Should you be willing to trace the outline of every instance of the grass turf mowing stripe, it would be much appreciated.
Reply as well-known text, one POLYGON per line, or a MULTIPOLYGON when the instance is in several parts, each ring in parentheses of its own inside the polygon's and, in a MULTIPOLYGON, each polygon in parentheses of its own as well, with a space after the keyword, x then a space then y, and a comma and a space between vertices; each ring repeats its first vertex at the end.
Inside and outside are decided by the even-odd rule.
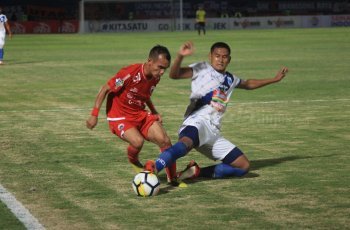
MULTIPOLYGON (((250 104, 270 104, 291 103, 300 103, 319 102, 323 102, 350 101, 350 99, 346 98, 339 98, 335 99, 324 99, 304 100, 286 100, 266 101, 262 101, 242 102, 235 102, 235 104, 243 104, 241 105, 250 104)), ((89 111, 92 109, 90 108, 60 108, 56 109, 41 109, 11 110, 0 110, 0 113, 6 113, 31 112, 50 112, 71 111, 89 111)), ((159 105, 156 107, 163 108, 168 108, 179 107, 179 105, 159 105)))

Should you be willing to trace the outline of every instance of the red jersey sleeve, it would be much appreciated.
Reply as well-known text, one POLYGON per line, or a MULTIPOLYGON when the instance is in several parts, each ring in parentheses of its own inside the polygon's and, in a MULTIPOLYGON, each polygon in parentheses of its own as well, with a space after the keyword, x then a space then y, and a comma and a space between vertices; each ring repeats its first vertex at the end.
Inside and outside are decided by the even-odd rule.
POLYGON ((126 68, 124 68, 120 70, 115 76, 110 79, 107 83, 109 85, 111 92, 113 92, 115 93, 121 90, 123 87, 125 83, 130 77, 129 71, 128 73, 125 69, 126 68))

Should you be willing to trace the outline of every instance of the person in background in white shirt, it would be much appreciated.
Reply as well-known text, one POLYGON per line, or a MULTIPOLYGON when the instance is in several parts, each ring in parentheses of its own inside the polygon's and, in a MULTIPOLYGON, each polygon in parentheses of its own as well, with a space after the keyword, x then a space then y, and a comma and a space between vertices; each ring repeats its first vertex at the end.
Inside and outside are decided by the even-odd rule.
POLYGON ((198 177, 217 178, 223 178, 233 176, 242 177, 249 171, 250 164, 247 158, 241 150, 233 143, 221 136, 221 122, 230 98, 235 88, 250 90, 256 89, 273 83, 277 83, 285 77, 288 70, 286 67, 282 67, 273 78, 261 79, 252 79, 244 80, 226 71, 226 69, 231 60, 231 51, 229 46, 223 42, 217 42, 212 45, 209 56, 209 62, 203 62, 195 63, 187 67, 181 67, 182 60, 186 56, 192 55, 194 51, 194 46, 192 42, 185 42, 181 47, 170 70, 169 76, 173 79, 192 79, 191 88, 190 103, 185 114, 185 118, 179 130, 179 141, 161 154, 156 161, 150 160, 145 163, 145 170, 157 173, 170 164, 174 163, 179 158, 184 156, 193 148, 209 158, 216 161, 221 161, 221 163, 203 168, 199 168, 196 162, 192 160, 183 171, 179 173, 179 180, 198 177))
POLYGON ((7 31, 11 40, 12 36, 12 34, 9 23, 7 18, 2 12, 2 8, 0 5, 0 65, 4 64, 3 63, 4 51, 5 39, 6 33, 6 29, 7 31))

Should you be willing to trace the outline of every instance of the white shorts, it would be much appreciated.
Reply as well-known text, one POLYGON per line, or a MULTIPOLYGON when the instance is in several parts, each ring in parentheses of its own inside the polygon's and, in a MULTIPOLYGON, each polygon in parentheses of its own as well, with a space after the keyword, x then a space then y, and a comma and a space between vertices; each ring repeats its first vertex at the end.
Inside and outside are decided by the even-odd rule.
POLYGON ((5 43, 5 39, 6 33, 5 33, 1 31, 0 32, 0 49, 2 49, 3 48, 5 43))
POLYGON ((198 129, 199 141, 199 146, 195 149, 199 152, 206 156, 210 159, 215 160, 223 160, 229 152, 230 152, 237 146, 221 136, 220 131, 217 127, 212 124, 208 118, 201 116, 195 115, 191 115, 185 120, 179 130, 179 134, 186 126, 193 126, 198 129))

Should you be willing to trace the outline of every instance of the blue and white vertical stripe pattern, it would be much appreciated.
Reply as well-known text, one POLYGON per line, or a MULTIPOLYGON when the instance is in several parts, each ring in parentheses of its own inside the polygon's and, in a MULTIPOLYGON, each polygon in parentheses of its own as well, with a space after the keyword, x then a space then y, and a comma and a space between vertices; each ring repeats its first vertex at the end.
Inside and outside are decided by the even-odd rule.
POLYGON ((0 14, 0 32, 6 32, 5 26, 5 22, 7 22, 7 19, 5 15, 4 14, 0 14))
POLYGON ((191 92, 190 99, 202 99, 207 102, 204 104, 208 104, 212 98, 214 92, 220 91, 226 94, 227 99, 228 101, 233 90, 240 82, 240 78, 227 72, 223 74, 216 71, 209 63, 205 62, 201 62, 190 65, 193 70, 193 74, 191 86, 191 92))
POLYGON ((197 105, 200 104, 202 108, 196 108, 192 115, 207 116, 211 116, 210 120, 216 126, 220 127, 221 120, 226 109, 227 104, 230 98, 235 87, 240 83, 241 79, 234 75, 228 72, 222 73, 216 71, 209 63, 205 62, 201 62, 199 63, 195 63, 189 66, 193 69, 193 74, 191 86, 191 92, 190 99, 198 99, 197 105))

